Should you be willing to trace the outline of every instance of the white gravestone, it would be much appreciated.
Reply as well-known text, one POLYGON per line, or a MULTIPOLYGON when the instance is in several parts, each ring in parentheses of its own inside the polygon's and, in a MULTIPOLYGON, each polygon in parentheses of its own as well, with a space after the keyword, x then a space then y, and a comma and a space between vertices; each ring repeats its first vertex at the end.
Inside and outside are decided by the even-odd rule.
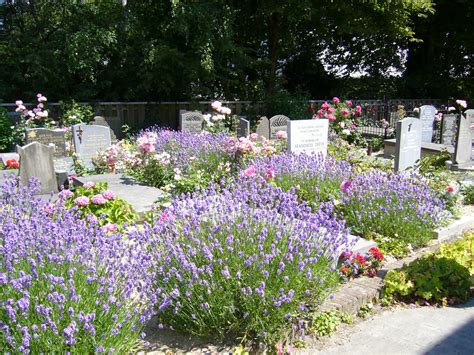
POLYGON ((421 154, 422 134, 422 121, 416 118, 406 118, 397 123, 395 157, 395 171, 402 171, 415 166, 416 162, 420 159, 421 154))
POLYGON ((420 107, 420 112, 419 117, 422 122, 422 142, 432 143, 433 128, 435 117, 437 110, 434 106, 430 105, 425 105, 420 107))
POLYGON ((270 132, 269 121, 267 117, 264 116, 260 118, 260 119, 256 129, 256 132, 258 135, 267 139, 269 139, 270 135, 270 132))
POLYGON ((197 111, 180 111, 180 120, 179 122, 181 131, 196 134, 201 134, 204 122, 204 117, 202 113, 197 111))
POLYGON ((474 109, 469 110, 465 111, 464 115, 460 115, 458 119, 458 127, 456 136, 455 149, 453 159, 453 163, 452 169, 472 167, 471 157, 472 153, 472 141, 470 125, 471 124, 471 120, 474 115, 474 109))
POLYGON ((329 121, 326 119, 318 119, 314 120, 299 120, 289 121, 288 132, 288 152, 299 153, 303 152, 309 154, 314 154, 321 153, 325 158, 327 154, 329 121))
POLYGON ((93 166, 91 159, 99 150, 102 150, 111 146, 111 135, 109 127, 95 125, 77 124, 72 127, 72 133, 75 150, 79 157, 88 168, 93 166))

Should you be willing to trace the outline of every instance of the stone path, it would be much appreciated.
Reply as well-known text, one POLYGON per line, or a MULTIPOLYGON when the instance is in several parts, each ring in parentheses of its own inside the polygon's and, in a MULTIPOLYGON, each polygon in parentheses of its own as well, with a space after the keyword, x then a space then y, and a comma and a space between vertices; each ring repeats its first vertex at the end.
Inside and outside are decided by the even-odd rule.
POLYGON ((474 355, 474 297, 469 302, 463 305, 441 308, 428 307, 410 308, 398 308, 381 312, 368 319, 353 326, 347 326, 344 330, 340 330, 323 344, 319 343, 310 343, 307 348, 297 350, 296 354, 336 354, 340 355, 347 354, 361 354, 365 355, 378 354, 415 354, 446 355, 451 354, 474 355))

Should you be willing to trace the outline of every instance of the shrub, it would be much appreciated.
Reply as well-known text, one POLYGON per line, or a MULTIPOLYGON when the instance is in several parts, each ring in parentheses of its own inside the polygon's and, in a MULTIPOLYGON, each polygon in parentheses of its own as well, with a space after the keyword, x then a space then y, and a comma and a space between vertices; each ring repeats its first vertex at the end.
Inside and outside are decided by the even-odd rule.
POLYGON ((138 219, 138 215, 129 203, 122 199, 116 197, 116 193, 108 189, 107 183, 101 182, 98 183, 86 182, 83 186, 77 187, 75 191, 65 190, 61 191, 60 194, 65 202, 65 207, 70 208, 77 207, 81 217, 87 219, 88 221, 92 220, 102 226, 109 231, 122 229, 123 224, 128 224, 132 223, 138 219))
POLYGON ((13 138, 13 131, 11 127, 13 124, 8 117, 7 112, 4 108, 0 107, 0 152, 9 152, 14 142, 13 138))
POLYGON ((387 237, 400 239, 410 244, 414 247, 420 247, 433 237, 433 230, 440 218, 443 208, 443 204, 426 184, 416 175, 406 175, 393 173, 387 174, 376 171, 372 171, 367 173, 356 175, 353 180, 347 180, 341 187, 343 191, 343 201, 339 208, 340 214, 354 233, 364 236, 369 236, 373 233, 377 233, 387 237))
POLYGON ((462 188, 462 192, 464 196, 464 203, 467 204, 471 205, 474 204, 474 184, 472 185, 466 186, 462 188))
POLYGON ((221 195, 212 190, 174 200, 153 225, 146 224, 144 230, 136 232, 147 238, 157 263, 155 283, 159 319, 164 325, 201 336, 222 338, 228 335, 273 342, 292 329, 292 324, 297 329, 296 316, 307 309, 306 303, 319 301, 338 283, 339 277, 336 267, 339 247, 348 244, 345 226, 322 210, 312 214, 309 208, 299 203, 295 196, 256 179, 248 179, 239 182, 234 188, 224 188, 221 195))
POLYGON ((70 126, 81 123, 88 123, 92 121, 94 113, 91 105, 78 103, 73 100, 70 102, 60 102, 60 106, 62 114, 61 120, 62 126, 70 126))
POLYGON ((340 183, 351 175, 351 166, 347 163, 330 158, 323 159, 321 155, 293 154, 282 154, 274 156, 258 159, 244 170, 242 174, 249 174, 249 169, 254 169, 256 174, 267 180, 286 191, 294 191, 302 201, 304 201, 316 211, 322 202, 334 201, 340 197, 340 183))
POLYGON ((150 318, 153 305, 149 292, 149 270, 153 269, 139 241, 126 240, 119 234, 106 234, 97 225, 78 219, 75 211, 63 209, 59 204, 54 206, 33 196, 35 186, 30 186, 33 190, 20 187, 18 180, 10 179, 4 184, 0 203, 2 207, 0 211, 0 348, 7 353, 90 353, 111 352, 126 353, 136 347, 143 323, 150 318))

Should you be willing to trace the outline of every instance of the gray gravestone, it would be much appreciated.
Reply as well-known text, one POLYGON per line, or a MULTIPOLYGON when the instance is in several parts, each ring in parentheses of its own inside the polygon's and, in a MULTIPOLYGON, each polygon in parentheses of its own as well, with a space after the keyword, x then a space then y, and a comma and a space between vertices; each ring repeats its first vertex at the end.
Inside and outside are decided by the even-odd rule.
POLYGON ((237 128, 237 136, 238 138, 243 137, 248 137, 250 133, 250 122, 243 117, 238 117, 237 128))
POLYGON ((430 105, 425 105, 420 107, 420 112, 419 117, 422 122, 422 142, 432 143, 433 129, 434 121, 437 110, 434 106, 430 105))
POLYGON ((72 127, 72 133, 75 150, 79 157, 88 168, 93 166, 91 159, 98 151, 111 146, 111 139, 110 128, 103 126, 95 125, 77 124, 72 127))
POLYGON ((276 137, 276 132, 280 131, 284 131, 286 132, 288 127, 288 123, 290 120, 287 116, 281 115, 276 115, 269 119, 270 125, 270 139, 275 139, 276 137))
POLYGON ((200 134, 202 131, 204 120, 203 113, 196 111, 184 111, 180 110, 180 125, 181 131, 186 132, 197 134, 200 134))
POLYGON ((54 130, 42 128, 27 128, 26 131, 26 143, 38 142, 48 146, 54 146, 54 157, 63 157, 67 156, 65 134, 65 130, 54 130))
POLYGON ((114 132, 104 117, 100 116, 95 116, 91 122, 90 123, 90 124, 95 125, 108 127, 110 130, 111 137, 112 141, 117 141, 117 138, 114 132))
POLYGON ((20 157, 20 180, 22 184, 26 185, 31 178, 34 177, 38 178, 41 184, 40 190, 40 194, 46 194, 58 191, 56 176, 54 169, 53 158, 54 147, 44 145, 38 142, 33 142, 23 147, 17 146, 17 150, 20 157))
POLYGON ((415 166, 416 161, 420 159, 421 154, 422 134, 422 121, 416 118, 406 118, 397 123, 395 155, 395 171, 402 171, 408 168, 415 166))
POLYGON ((270 135, 270 132, 269 121, 267 117, 263 116, 264 117, 261 117, 256 129, 256 133, 260 136, 265 137, 263 138, 269 139, 270 135))
POLYGON ((327 155, 328 139, 328 132, 329 124, 327 119, 317 119, 315 120, 299 120, 289 121, 288 132, 288 151, 296 153, 304 152, 310 154, 322 153, 324 157, 327 155))
POLYGON ((474 115, 474 109, 466 110, 464 114, 458 117, 458 125, 456 137, 455 150, 453 157, 453 163, 452 168, 454 169, 470 167, 472 166, 471 156, 472 150, 472 143, 471 132, 470 128, 471 120, 474 115))
POLYGON ((442 144, 450 146, 454 146, 456 136, 457 128, 456 130, 457 124, 457 115, 455 114, 444 114, 442 120, 441 145, 442 144))

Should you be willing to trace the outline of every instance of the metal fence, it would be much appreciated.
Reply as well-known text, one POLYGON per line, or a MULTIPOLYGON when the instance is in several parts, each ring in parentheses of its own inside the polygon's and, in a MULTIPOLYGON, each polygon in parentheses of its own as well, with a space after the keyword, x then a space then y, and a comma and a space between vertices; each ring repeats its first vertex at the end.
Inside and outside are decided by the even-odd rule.
MULTIPOLYGON (((122 126, 127 125, 135 129, 140 129, 155 125, 177 129, 179 124, 179 110, 196 110, 204 112, 212 112, 211 102, 206 101, 198 102, 104 102, 88 103, 93 107, 95 115, 104 117, 118 138, 122 138, 122 126)), ((390 129, 394 129, 402 106, 408 116, 414 108, 423 105, 432 105, 443 111, 445 106, 441 100, 421 99, 397 100, 351 100, 355 104, 362 106, 362 124, 360 128, 364 135, 384 137, 390 129), (388 122, 388 130, 382 128, 383 119, 388 122)), ((265 103, 261 102, 241 101, 227 101, 222 103, 231 108, 232 112, 239 115, 246 115, 250 113, 254 116, 266 115, 265 103)), ((61 116, 61 107, 59 103, 47 103, 51 118, 56 119, 61 116)), ((312 100, 308 102, 317 110, 325 100, 312 100)), ((10 112, 14 112, 17 105, 13 104, 0 104, 10 112)), ((35 105, 26 103, 27 108, 35 105)))

